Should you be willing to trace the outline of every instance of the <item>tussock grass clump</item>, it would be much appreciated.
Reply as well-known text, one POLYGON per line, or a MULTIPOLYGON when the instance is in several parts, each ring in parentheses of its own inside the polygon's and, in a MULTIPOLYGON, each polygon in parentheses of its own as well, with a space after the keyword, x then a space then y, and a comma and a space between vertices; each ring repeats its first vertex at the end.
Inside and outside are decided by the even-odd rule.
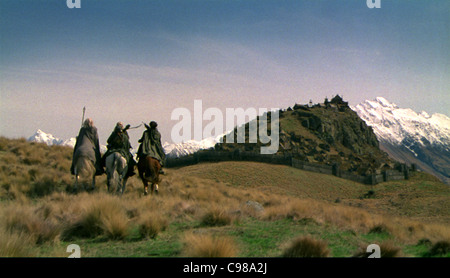
MULTIPOLYGON (((385 241, 378 244, 380 248, 380 257, 383 258, 391 258, 398 257, 402 256, 401 248, 397 246, 391 241, 385 241)), ((374 253, 367 252, 367 249, 368 245, 361 244, 358 250, 353 256, 359 258, 367 258, 373 254, 374 253)))
POLYGON ((393 230, 384 223, 380 223, 375 225, 370 228, 369 233, 376 234, 391 234, 393 230))
POLYGON ((37 244, 41 244, 46 242, 50 242, 58 240, 62 229, 61 225, 51 219, 45 219, 36 213, 29 207, 23 208, 9 208, 3 213, 2 222, 3 227, 7 232, 28 235, 33 242, 37 244))
POLYGON ((60 186, 59 177, 56 175, 47 175, 32 183, 28 192, 28 195, 32 197, 42 197, 50 194, 57 191, 61 191, 60 190, 59 184, 60 186))
POLYGON ((62 237, 63 235, 64 240, 68 240, 79 237, 82 238, 87 238, 99 236, 102 232, 101 223, 101 212, 94 208, 90 208, 92 209, 87 210, 72 223, 69 223, 64 231, 62 237))
POLYGON ((450 253, 450 241, 448 240, 441 240, 439 241, 438 241, 432 245, 427 255, 432 256, 442 256, 448 254, 446 253, 450 253))
POLYGON ((201 225, 206 226, 223 226, 231 224, 233 217, 232 215, 222 208, 217 207, 213 206, 202 216, 201 221, 201 225))
POLYGON ((309 236, 302 236, 295 239, 291 242, 290 246, 286 248, 282 255, 284 257, 327 257, 330 252, 327 245, 325 241, 315 239, 309 236))
POLYGON ((103 214, 102 223, 101 227, 104 233, 108 239, 116 240, 120 240, 125 238, 129 233, 129 227, 127 215, 126 215, 123 210, 117 213, 109 213, 103 214))
POLYGON ((263 218, 267 220, 278 220, 283 218, 288 219, 297 220, 305 218, 314 218, 314 214, 318 213, 322 210, 318 204, 318 203, 307 200, 289 200, 286 202, 281 202, 275 205, 269 207, 265 209, 263 218))
POLYGON ((385 241, 380 244, 381 256, 381 258, 391 258, 398 257, 402 256, 401 248, 395 245, 393 242, 389 241, 385 241))
POLYGON ((65 230, 64 237, 66 240, 74 237, 91 238, 104 234, 108 239, 123 239, 129 234, 129 221, 126 210, 122 206, 119 199, 113 196, 99 194, 96 196, 89 198, 90 196, 85 200, 79 200, 79 202, 85 202, 80 216, 71 223, 68 224, 68 228, 65 230))
POLYGON ((165 230, 168 226, 168 222, 167 219, 161 216, 154 213, 146 213, 139 218, 141 218, 139 221, 138 226, 139 234, 144 238, 149 238, 154 239, 160 232, 165 230))
POLYGON ((30 248, 31 245, 33 245, 33 239, 31 239, 31 236, 24 233, 11 233, 7 231, 0 231, 0 257, 30 257, 34 256, 34 252, 30 248))
POLYGON ((173 204, 170 209, 171 214, 172 214, 179 217, 182 216, 186 216, 188 215, 193 216, 197 214, 200 210, 198 205, 193 202, 186 201, 180 200, 176 200, 173 204))
POLYGON ((198 234, 188 233, 184 238, 185 245, 184 252, 184 256, 189 257, 235 257, 238 252, 237 246, 231 238, 222 236, 215 236, 204 234, 198 234))

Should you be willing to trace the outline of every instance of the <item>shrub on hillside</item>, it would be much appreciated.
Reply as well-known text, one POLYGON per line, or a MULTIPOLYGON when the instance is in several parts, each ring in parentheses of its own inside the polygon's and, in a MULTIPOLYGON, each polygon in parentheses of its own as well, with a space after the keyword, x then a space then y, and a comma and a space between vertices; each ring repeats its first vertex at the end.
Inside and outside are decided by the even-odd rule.
POLYGON ((370 227, 369 233, 378 234, 391 234, 391 228, 389 228, 386 224, 382 223, 378 224, 373 225, 371 228, 370 227))
POLYGON ((143 238, 149 238, 154 239, 160 232, 165 230, 167 228, 168 224, 167 220, 161 216, 152 213, 148 213, 144 215, 142 215, 138 225, 139 233, 143 238))
POLYGON ((389 241, 385 242, 382 242, 380 245, 381 254, 381 258, 389 258, 400 257, 401 255, 401 249, 393 243, 389 241))
POLYGON ((33 241, 30 236, 24 233, 11 233, 7 231, 0 231, 0 257, 30 257, 34 255, 30 248, 33 243, 33 241))
POLYGON ((116 213, 112 212, 113 213, 107 213, 103 215, 101 226, 103 232, 108 239, 116 240, 120 240, 125 238, 129 233, 129 221, 124 211, 116 213))
POLYGON ((315 239, 309 236, 302 236, 293 240, 288 248, 286 248, 282 255, 284 257, 327 257, 330 252, 327 245, 325 241, 315 239))
POLYGON ((28 196, 33 197, 42 197, 48 195, 49 195, 54 192, 63 191, 65 187, 60 187, 59 177, 55 176, 47 176, 47 175, 37 180, 32 183, 28 192, 28 196))
POLYGON ((201 224, 205 226, 221 226, 228 225, 232 222, 233 218, 230 213, 226 212, 223 208, 214 207, 209 209, 209 211, 205 213, 201 219, 201 224))
MULTIPOLYGON (((389 241, 385 242, 383 242, 379 244, 380 250, 380 257, 383 258, 392 258, 401 256, 401 249, 398 247, 393 243, 389 241)), ((373 252, 371 253, 367 252, 367 245, 360 245, 359 249, 358 250, 353 256, 353 257, 362 258, 367 258, 373 254, 373 252)))
POLYGON ((87 200, 84 209, 79 217, 69 223, 63 234, 64 239, 68 239, 76 237, 89 238, 96 237, 103 234, 110 239, 122 239, 128 235, 129 229, 129 221, 126 212, 119 202, 119 200, 111 196, 97 196, 97 198, 91 198, 87 200))
POLYGON ((442 240, 438 241, 432 245, 428 253, 429 256, 441 256, 445 255, 450 252, 450 241, 446 240, 442 240))
POLYGON ((59 238, 62 229, 60 225, 51 219, 44 219, 30 209, 26 208, 11 208, 5 212, 2 221, 3 226, 6 231, 12 234, 23 234, 28 235, 33 242, 37 244, 41 244, 45 242, 49 242, 57 240, 59 238))
POLYGON ((235 257, 237 254, 237 248, 235 242, 231 238, 222 236, 218 237, 214 237, 210 235, 200 234, 187 234, 184 239, 185 244, 184 255, 188 257, 235 257))

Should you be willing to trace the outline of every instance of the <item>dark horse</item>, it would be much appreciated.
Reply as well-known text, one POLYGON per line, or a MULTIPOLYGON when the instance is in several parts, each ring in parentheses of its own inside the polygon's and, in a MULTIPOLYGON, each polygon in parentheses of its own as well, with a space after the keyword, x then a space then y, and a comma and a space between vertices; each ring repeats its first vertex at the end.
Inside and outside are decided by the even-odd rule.
POLYGON ((140 157, 137 164, 139 175, 143 182, 144 188, 144 195, 148 195, 148 183, 151 183, 151 193, 152 195, 154 190, 158 194, 158 184, 161 180, 159 176, 159 171, 160 173, 161 166, 158 160, 150 156, 140 157))

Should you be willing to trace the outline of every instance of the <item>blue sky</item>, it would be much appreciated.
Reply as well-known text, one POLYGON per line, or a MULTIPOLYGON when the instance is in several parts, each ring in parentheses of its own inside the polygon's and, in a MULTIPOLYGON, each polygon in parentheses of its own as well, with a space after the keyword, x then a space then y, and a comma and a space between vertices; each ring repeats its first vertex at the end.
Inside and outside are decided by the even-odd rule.
MULTIPOLYGON (((382 96, 402 107, 420 111, 449 114, 450 72, 450 2, 445 0, 427 1, 381 0, 381 9, 368 9, 365 0, 271 0, 180 0, 176 1, 112 0, 81 0, 81 9, 68 9, 65 0, 4 0, 0 5, 0 135, 10 137, 28 137, 38 128, 61 138, 76 137, 80 125, 83 105, 98 128, 101 141, 105 142, 116 122, 121 121, 133 125, 156 120, 165 141, 170 141, 171 127, 178 122, 169 119, 174 108, 183 107, 193 110, 194 99, 202 99, 204 109, 215 106, 225 112, 225 108, 286 108, 297 103, 318 102, 339 93, 352 105, 382 96)), ((137 140, 144 129, 130 131, 133 147, 137 148, 137 140)))

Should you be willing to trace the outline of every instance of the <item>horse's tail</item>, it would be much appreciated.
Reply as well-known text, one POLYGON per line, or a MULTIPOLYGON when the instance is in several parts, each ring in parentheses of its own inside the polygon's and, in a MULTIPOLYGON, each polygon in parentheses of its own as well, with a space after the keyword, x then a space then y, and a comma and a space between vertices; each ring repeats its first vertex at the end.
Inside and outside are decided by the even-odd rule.
POLYGON ((117 157, 116 153, 111 154, 113 155, 113 161, 112 165, 113 169, 113 173, 115 173, 117 169, 117 157))
POLYGON ((152 167, 146 167, 145 172, 145 176, 144 176, 148 181, 153 182, 155 178, 155 175, 151 168, 152 167))
POLYGON ((156 165, 160 163, 155 159, 154 159, 149 156, 145 157, 146 161, 147 167, 145 167, 145 179, 151 182, 155 183, 159 183, 161 182, 161 178, 159 176, 160 165, 156 165))
POLYGON ((95 174, 95 167, 93 163, 88 157, 84 156, 81 156, 77 158, 74 168, 74 173, 76 176, 85 177, 90 177, 95 174))
POLYGON ((114 179, 116 180, 116 176, 119 175, 119 165, 118 165, 120 161, 119 153, 115 152, 113 154, 113 161, 112 165, 113 167, 113 171, 112 171, 114 179))

